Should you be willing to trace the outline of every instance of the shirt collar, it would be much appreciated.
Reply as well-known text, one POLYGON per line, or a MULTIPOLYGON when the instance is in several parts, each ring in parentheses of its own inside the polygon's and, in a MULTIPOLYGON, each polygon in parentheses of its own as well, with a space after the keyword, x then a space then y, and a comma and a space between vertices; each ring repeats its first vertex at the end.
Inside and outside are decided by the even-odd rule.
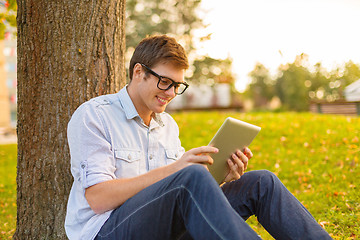
POLYGON ((128 119, 132 119, 138 116, 140 117, 136 110, 136 109, 127 91, 127 85, 121 89, 118 94, 118 98, 127 118, 128 119))
MULTIPOLYGON (((164 127, 165 125, 162 120, 161 117, 161 112, 160 114, 158 113, 153 113, 152 116, 152 120, 153 120, 157 123, 157 127, 158 126, 164 127)), ((154 127, 156 127, 155 125, 154 127)))
MULTIPOLYGON (((128 93, 127 89, 127 85, 121 89, 118 94, 118 97, 121 105, 124 110, 127 119, 132 119, 136 117, 138 117, 141 119, 128 93)), ((154 119, 155 125, 151 123, 149 124, 153 126, 150 127, 153 128, 160 126, 162 127, 165 125, 164 124, 161 118, 161 113, 154 113, 153 112, 151 121, 152 123, 154 119)))

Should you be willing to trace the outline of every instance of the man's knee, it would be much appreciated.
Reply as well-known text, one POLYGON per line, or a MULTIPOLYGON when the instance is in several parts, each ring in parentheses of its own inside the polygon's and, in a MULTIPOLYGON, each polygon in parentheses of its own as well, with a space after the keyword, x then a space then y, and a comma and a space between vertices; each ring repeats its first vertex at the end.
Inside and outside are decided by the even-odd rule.
POLYGON ((183 176, 189 176, 191 177, 198 176, 202 177, 210 175, 209 174, 209 173, 204 166, 203 166, 199 164, 193 164, 189 166, 184 168, 181 170, 180 171, 183 176))
POLYGON ((281 183, 277 176, 273 173, 271 171, 265 170, 257 170, 248 172, 247 173, 244 177, 249 178, 250 181, 257 182, 260 184, 261 188, 272 188, 276 185, 281 183))
POLYGON ((189 181, 193 183, 196 182, 202 182, 202 184, 205 179, 205 181, 208 179, 213 180, 211 175, 204 166, 203 166, 199 164, 194 164, 184 168, 178 172, 178 176, 183 180, 181 181, 189 181))

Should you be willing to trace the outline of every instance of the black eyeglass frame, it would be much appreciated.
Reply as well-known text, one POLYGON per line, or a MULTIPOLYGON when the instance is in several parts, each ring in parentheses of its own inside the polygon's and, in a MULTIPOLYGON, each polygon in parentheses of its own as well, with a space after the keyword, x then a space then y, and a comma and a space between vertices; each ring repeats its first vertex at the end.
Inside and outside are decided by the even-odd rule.
POLYGON ((165 77, 158 74, 152 70, 144 64, 140 63, 147 71, 159 79, 158 83, 157 84, 158 89, 166 91, 167 90, 168 90, 174 86, 174 91, 176 95, 180 95, 184 93, 189 86, 189 84, 185 82, 181 82, 181 83, 175 81, 168 77, 165 77), (172 83, 165 89, 159 87, 160 81, 162 81, 163 78, 170 80, 172 83), (176 92, 177 88, 178 90, 179 85, 184 85, 185 87, 183 91, 179 93, 180 92, 176 92))

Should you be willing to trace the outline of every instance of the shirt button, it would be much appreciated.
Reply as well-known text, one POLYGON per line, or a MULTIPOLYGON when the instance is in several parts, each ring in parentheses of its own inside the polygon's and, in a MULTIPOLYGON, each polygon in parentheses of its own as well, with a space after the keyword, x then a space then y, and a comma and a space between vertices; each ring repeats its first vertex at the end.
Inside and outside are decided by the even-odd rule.
POLYGON ((128 160, 131 160, 131 155, 129 153, 128 157, 128 160))
POLYGON ((150 153, 149 159, 152 160, 153 159, 153 155, 151 154, 150 153))
POLYGON ((178 158, 178 154, 175 154, 175 157, 178 158))
POLYGON ((81 164, 81 168, 84 169, 86 167, 85 164, 81 164))

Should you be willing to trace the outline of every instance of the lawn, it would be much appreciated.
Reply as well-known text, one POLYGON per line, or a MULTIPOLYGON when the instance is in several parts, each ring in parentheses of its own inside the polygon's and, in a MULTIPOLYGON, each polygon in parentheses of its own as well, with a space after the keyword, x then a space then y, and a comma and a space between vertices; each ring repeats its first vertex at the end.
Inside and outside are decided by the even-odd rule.
MULTIPOLYGON (((182 144, 187 150, 202 145, 207 145, 225 118, 230 116, 261 126, 261 131, 250 147, 254 155, 247 170, 266 169, 274 172, 297 198, 307 207, 317 220, 331 235, 335 239, 356 239, 360 237, 360 199, 359 186, 360 130, 360 118, 328 115, 316 115, 308 113, 270 113, 204 112, 172 114, 179 125, 182 144)), ((0 239, 10 239, 15 230, 16 208, 16 145, 0 145, 0 239)), ((252 227, 265 239, 272 239, 253 218, 248 220, 252 227)))
MULTIPOLYGON (((359 168, 360 148, 359 138, 360 134, 360 118, 328 115, 316 115, 308 113, 243 113, 227 112, 221 113, 209 112, 207 113, 181 113, 173 115, 179 126, 182 143, 186 150, 203 145, 207 145, 225 118, 231 116, 262 127, 261 131, 250 147, 254 155, 249 164, 248 170, 267 169, 275 173, 295 196, 307 207, 319 223, 331 234, 334 239, 356 239, 360 237, 360 203, 359 180, 360 172, 359 168)), ((265 239, 272 239, 261 227, 254 218, 250 218, 250 222, 253 228, 265 239)))
POLYGON ((11 236, 14 234, 16 225, 16 174, 17 152, 17 148, 15 144, 11 145, 0 145, 0 239, 11 239, 11 236))

